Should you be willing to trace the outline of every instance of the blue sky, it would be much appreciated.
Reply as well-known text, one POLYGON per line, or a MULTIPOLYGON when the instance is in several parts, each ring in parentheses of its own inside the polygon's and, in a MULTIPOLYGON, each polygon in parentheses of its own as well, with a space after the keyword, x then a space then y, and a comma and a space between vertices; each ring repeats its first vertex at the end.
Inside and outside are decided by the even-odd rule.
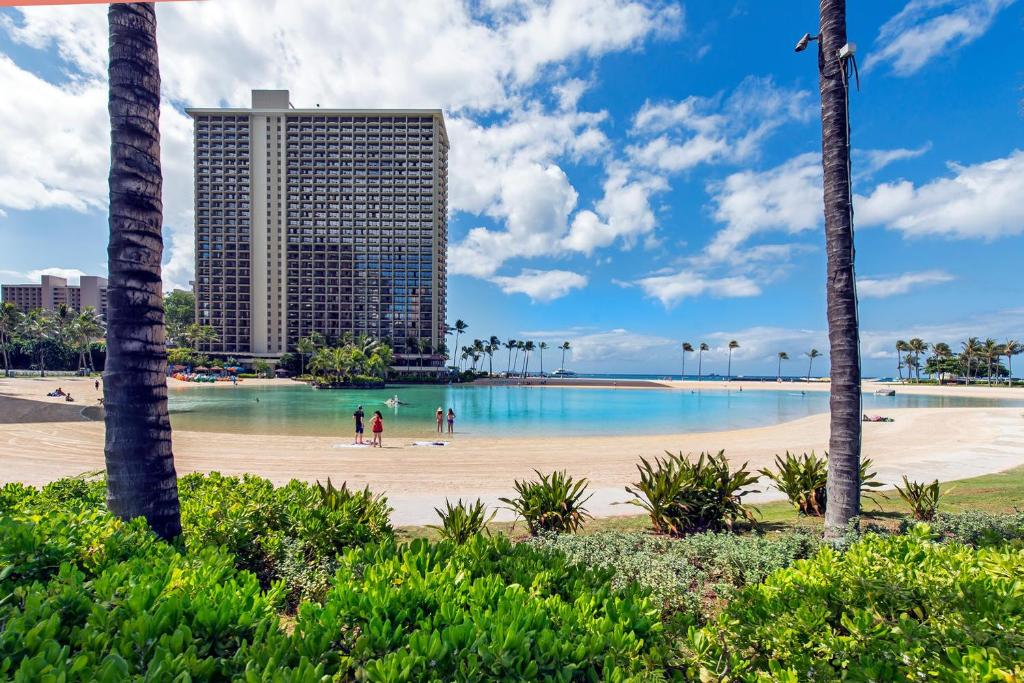
MULTIPOLYGON (((449 320, 467 320, 471 336, 573 342, 572 369, 615 372, 678 373, 680 341, 710 343, 704 370, 725 372, 725 343, 735 338, 734 373, 773 373, 778 350, 796 357, 813 347, 826 351, 816 56, 792 52, 798 36, 816 30, 818 3, 488 0, 474 3, 328 2, 283 3, 213 0, 158 8, 164 99, 166 286, 186 285, 192 270, 191 128, 183 106, 246 105, 250 87, 288 87, 297 105, 444 107, 451 139, 449 320)), ((862 88, 852 96, 857 242, 865 373, 895 374, 894 339, 914 336, 957 344, 968 335, 1024 338, 1024 288, 1018 275, 1024 242, 1024 77, 1012 52, 1024 29, 1024 3, 1011 0, 915 0, 851 4, 848 33, 857 46, 862 88)), ((47 269, 100 273, 105 269, 106 215, 105 14, 101 8, 0 9, 0 168, 0 281, 26 280, 47 269)), ((789 372, 804 373, 805 362, 793 360, 789 372)))

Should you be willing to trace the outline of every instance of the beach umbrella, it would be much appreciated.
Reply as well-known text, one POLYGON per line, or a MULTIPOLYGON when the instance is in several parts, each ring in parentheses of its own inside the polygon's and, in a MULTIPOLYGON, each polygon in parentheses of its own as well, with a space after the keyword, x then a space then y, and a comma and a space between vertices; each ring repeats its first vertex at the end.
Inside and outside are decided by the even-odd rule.
POLYGON ((210 371, 209 370, 209 368, 204 366, 199 366, 194 368, 194 371, 202 373, 210 371))

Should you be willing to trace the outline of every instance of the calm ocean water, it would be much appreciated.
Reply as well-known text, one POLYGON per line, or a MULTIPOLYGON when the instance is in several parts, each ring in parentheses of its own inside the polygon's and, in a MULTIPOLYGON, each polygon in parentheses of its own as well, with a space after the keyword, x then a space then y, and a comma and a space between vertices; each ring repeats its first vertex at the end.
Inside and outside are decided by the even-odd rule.
MULTIPOLYGON (((170 393, 172 427, 185 430, 255 434, 338 435, 351 433, 352 412, 361 404, 369 417, 373 410, 382 410, 388 435, 430 437, 434 432, 434 413, 437 407, 453 408, 457 415, 456 429, 461 434, 485 436, 596 435, 714 431, 764 426, 828 411, 828 392, 813 391, 801 393, 799 384, 773 391, 726 391, 719 382, 716 387, 691 392, 687 390, 496 386, 406 386, 377 391, 317 391, 302 385, 283 387, 194 388, 170 393), (383 401, 396 394, 406 405, 389 409, 383 401)), ((887 409, 915 407, 954 407, 1024 405, 1024 401, 900 395, 891 398, 864 394, 864 412, 883 415, 887 409)))

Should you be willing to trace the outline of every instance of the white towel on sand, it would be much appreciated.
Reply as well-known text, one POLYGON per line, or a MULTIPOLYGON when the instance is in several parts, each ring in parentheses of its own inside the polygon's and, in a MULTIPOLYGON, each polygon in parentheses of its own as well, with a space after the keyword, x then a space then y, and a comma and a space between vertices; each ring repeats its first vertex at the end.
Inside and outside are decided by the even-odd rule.
POLYGON ((349 443, 345 444, 336 444, 332 447, 337 448, 363 448, 370 447, 371 444, 367 443, 360 444, 354 443, 349 443))
POLYGON ((448 442, 440 441, 417 441, 412 444, 415 446, 420 446, 433 447, 446 446, 448 442))

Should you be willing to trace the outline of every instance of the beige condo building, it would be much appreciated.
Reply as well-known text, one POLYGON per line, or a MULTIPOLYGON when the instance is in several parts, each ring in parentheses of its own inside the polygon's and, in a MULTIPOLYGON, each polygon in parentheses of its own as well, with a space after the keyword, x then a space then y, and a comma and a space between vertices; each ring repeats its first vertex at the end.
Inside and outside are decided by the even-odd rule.
POLYGON ((346 332, 390 339, 403 369, 436 369, 444 364, 436 354, 413 351, 416 345, 437 348, 445 339, 447 226, 447 161, 449 144, 441 110, 368 110, 292 108, 287 90, 253 90, 250 109, 194 108, 186 110, 194 120, 195 170, 196 305, 198 323, 215 327, 221 340, 206 350, 241 356, 273 358, 293 349, 298 339, 317 331, 333 341, 346 332))
POLYGON ((0 299, 5 302, 12 302, 20 311, 25 312, 39 308, 53 311, 62 303, 79 312, 90 305, 101 315, 105 317, 107 312, 107 279, 99 276, 81 276, 79 285, 68 285, 67 278, 51 275, 42 275, 40 284, 5 284, 0 287, 0 299))

